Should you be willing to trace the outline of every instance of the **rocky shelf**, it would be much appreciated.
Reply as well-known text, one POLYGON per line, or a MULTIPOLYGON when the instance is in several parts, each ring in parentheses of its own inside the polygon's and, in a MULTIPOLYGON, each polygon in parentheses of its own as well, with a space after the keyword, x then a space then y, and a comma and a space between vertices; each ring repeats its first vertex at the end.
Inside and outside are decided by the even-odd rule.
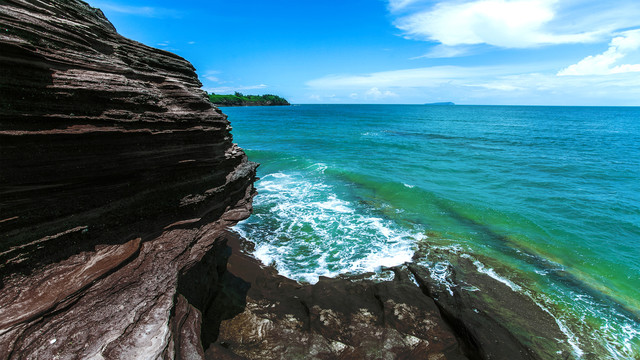
MULTIPOLYGON (((372 281, 360 277, 324 278, 315 285, 304 285, 278 275, 274 270, 259 263, 242 249, 252 245, 229 231, 229 227, 250 215, 257 166, 233 142, 227 117, 210 103, 190 63, 173 54, 121 37, 101 12, 78 0, 9 0, 0 2, 0 308, 0 359, 104 358, 231 359, 530 359, 569 353, 552 339, 563 337, 550 316, 513 295, 502 301, 490 301, 475 293, 442 288, 424 267, 413 264, 386 270, 394 274, 394 281, 372 281), (544 337, 532 336, 533 328, 544 328, 544 337)), ((481 274, 471 275, 460 258, 458 279, 481 287, 492 299, 510 291, 505 285, 481 274)))

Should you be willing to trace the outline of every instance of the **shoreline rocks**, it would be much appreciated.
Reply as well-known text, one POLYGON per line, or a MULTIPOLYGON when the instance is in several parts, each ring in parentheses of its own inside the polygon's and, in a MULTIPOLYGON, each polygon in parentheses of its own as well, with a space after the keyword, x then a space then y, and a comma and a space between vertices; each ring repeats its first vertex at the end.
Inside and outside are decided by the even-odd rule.
POLYGON ((447 296, 422 268, 411 265, 392 269, 395 280, 380 282, 349 277, 332 279, 322 278, 316 285, 303 285, 279 275, 274 269, 263 266, 241 249, 250 245, 227 229, 251 214, 257 166, 234 144, 226 116, 209 102, 191 64, 174 54, 152 48, 120 36, 100 11, 79 0, 40 1, 8 0, 0 3, 0 260, 0 359, 104 358, 109 359, 161 358, 168 359, 272 359, 276 358, 353 359, 491 359, 538 358, 532 346, 545 342, 523 343, 489 313, 477 318, 472 309, 483 304, 467 294, 447 296))

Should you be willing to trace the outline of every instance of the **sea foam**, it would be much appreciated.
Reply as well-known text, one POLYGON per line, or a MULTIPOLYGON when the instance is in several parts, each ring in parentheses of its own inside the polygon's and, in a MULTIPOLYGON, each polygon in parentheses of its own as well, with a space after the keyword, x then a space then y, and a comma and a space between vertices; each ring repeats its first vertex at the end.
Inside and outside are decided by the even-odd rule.
POLYGON ((259 194, 254 201, 254 215, 235 228, 256 245, 253 255, 265 264, 275 266, 282 275, 301 281, 316 283, 320 276, 332 277, 345 273, 379 272, 380 268, 395 266, 410 261, 414 253, 414 243, 424 237, 420 231, 411 232, 386 219, 367 206, 347 200, 335 191, 335 187, 327 183, 324 173, 327 165, 319 164, 304 172, 279 172, 265 175, 256 185, 259 194))

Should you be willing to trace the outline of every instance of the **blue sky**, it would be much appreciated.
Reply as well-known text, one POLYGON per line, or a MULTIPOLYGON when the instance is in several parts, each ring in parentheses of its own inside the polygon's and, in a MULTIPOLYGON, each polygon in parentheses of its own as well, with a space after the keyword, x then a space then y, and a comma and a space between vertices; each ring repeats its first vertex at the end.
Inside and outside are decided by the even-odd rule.
POLYGON ((409 0, 311 0, 233 1, 211 0, 176 1, 160 0, 88 0, 91 5, 102 9, 121 34, 145 44, 175 52, 194 64, 206 91, 219 93, 278 94, 295 103, 419 103, 450 101, 461 104, 605 105, 640 105, 640 0, 449 0, 435 1, 409 0))

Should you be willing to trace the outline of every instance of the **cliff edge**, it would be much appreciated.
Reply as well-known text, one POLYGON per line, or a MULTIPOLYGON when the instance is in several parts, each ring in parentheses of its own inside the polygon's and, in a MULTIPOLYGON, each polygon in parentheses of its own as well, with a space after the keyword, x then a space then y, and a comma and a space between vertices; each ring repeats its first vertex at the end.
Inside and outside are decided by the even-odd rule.
POLYGON ((199 318, 193 308, 181 301, 177 288, 179 274, 193 266, 219 242, 225 228, 250 215, 256 166, 232 141, 227 117, 209 103, 191 64, 176 55, 121 37, 101 12, 78 0, 41 1, 11 0, 0 3, 0 358, 104 358, 172 357, 191 345, 199 353, 199 318))
POLYGON ((553 341, 562 337, 551 316, 515 295, 498 302, 508 290, 506 285, 473 271, 470 261, 458 258, 459 282, 489 290, 468 292, 442 286, 426 268, 411 263, 387 270, 394 281, 372 281, 363 276, 320 280, 316 285, 304 285, 283 277, 246 254, 244 248, 252 246, 227 229, 250 215, 257 166, 233 142, 227 117, 210 103, 190 63, 178 56, 121 37, 100 11, 79 0, 0 0, 0 358, 5 359, 278 359, 537 359, 541 349, 549 353, 544 358, 566 357, 553 341), (544 330, 543 336, 532 336, 535 328, 544 330))

